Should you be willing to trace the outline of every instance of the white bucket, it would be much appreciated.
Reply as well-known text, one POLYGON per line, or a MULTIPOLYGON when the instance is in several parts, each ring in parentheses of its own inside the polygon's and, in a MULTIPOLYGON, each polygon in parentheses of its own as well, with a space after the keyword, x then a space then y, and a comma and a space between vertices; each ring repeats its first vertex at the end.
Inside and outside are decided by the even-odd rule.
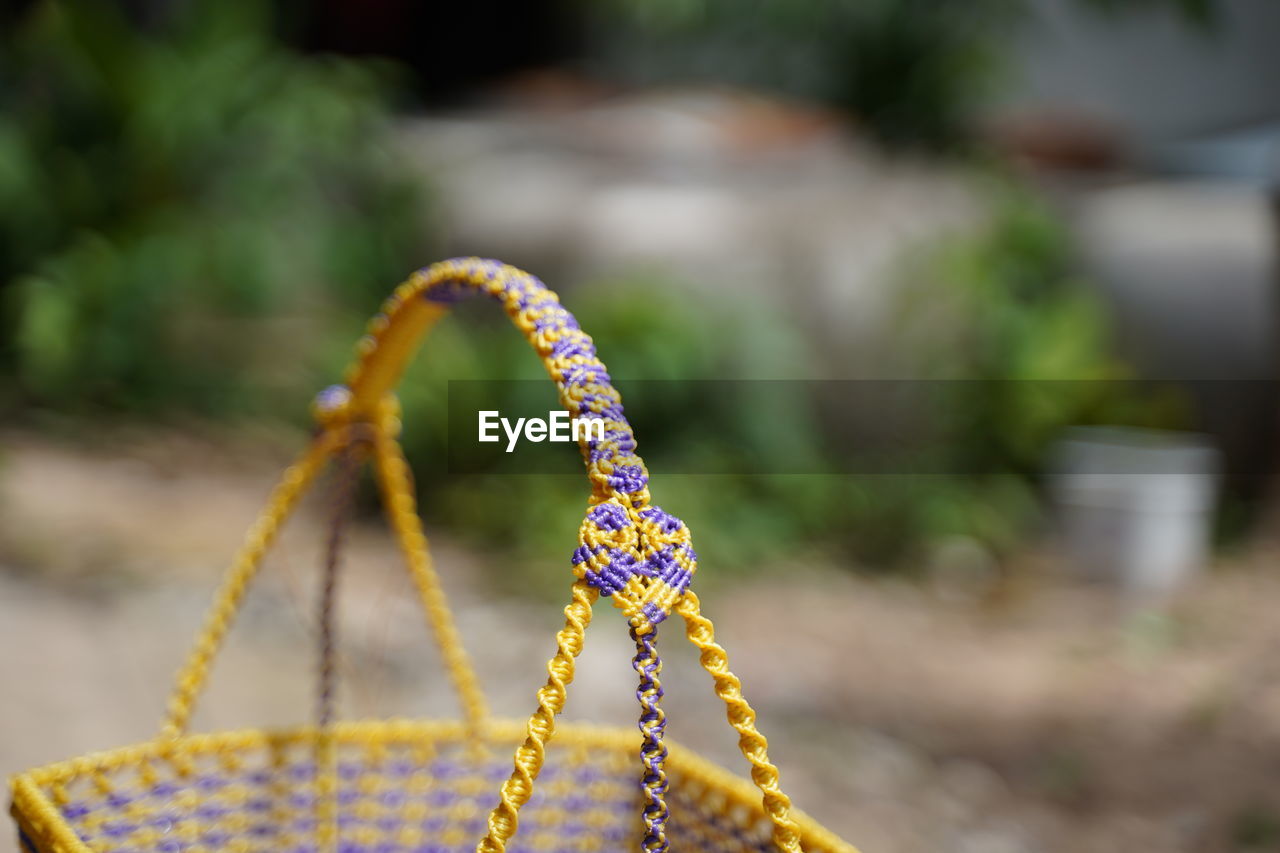
POLYGON ((1062 549, 1072 569, 1087 578, 1109 582, 1139 593, 1169 593, 1197 574, 1208 562, 1212 515, 1216 500, 1219 470, 1219 453, 1204 437, 1192 434, 1115 428, 1078 428, 1057 446, 1050 485, 1062 549))

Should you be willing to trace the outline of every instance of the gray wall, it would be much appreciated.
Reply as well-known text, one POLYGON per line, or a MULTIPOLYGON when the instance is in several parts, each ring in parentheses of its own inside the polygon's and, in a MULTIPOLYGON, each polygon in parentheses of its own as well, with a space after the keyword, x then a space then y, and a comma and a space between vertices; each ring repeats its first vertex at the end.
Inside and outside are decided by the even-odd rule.
POLYGON ((1007 94, 1006 107, 1064 109, 1111 122, 1122 128, 1138 147, 1280 118, 1280 0, 1216 0, 1217 24, 1209 30, 1195 28, 1162 3, 1122 13, 1103 13, 1078 0, 1030 0, 1030 13, 1016 43, 1021 71, 1014 89, 1007 94))

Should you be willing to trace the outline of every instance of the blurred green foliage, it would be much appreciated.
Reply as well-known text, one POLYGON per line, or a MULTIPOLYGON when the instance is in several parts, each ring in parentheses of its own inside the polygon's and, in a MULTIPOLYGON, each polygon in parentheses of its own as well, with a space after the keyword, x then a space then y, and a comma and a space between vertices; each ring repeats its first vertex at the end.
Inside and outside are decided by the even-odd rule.
POLYGON ((996 181, 990 197, 990 221, 980 232, 942 246, 915 274, 915 284, 902 306, 901 334, 920 355, 926 375, 942 382, 931 416, 945 442, 934 449, 942 467, 953 475, 884 482, 869 505, 862 544, 879 561, 918 557, 921 547, 956 537, 977 541, 997 557, 1011 552, 1039 524, 1042 502, 1039 492, 1052 446, 1070 426, 1103 424, 1155 428, 1184 428, 1189 414, 1184 400, 1166 389, 1148 388, 1133 382, 1128 367, 1114 355, 1109 322, 1093 291, 1074 271, 1065 231, 1045 205, 1017 185, 996 181))
MULTIPOLYGON (((684 0, 608 0, 588 6, 596 21, 594 36, 600 65, 637 81, 652 83, 693 79, 762 88, 822 102, 840 109, 871 136, 891 145, 944 149, 964 147, 968 140, 973 109, 999 86, 1005 65, 1006 38, 1027 13, 1027 0, 684 0)), ((1205 26, 1214 21, 1212 0, 1077 0, 1103 13, 1116 14, 1137 7, 1166 7, 1191 24, 1205 26)))
POLYGON ((1171 427, 1188 415, 1182 400, 1161 388, 1137 387, 1129 367, 1114 354, 1109 321, 1094 289, 1077 274, 1065 230, 1046 205, 1024 188, 1001 183, 992 194, 992 221, 981 235, 943 248, 938 256, 939 274, 949 285, 961 319, 953 337, 935 338, 937 372, 944 377, 969 381, 952 383, 961 395, 949 403, 964 428, 963 452, 972 460, 968 468, 999 467, 1030 474, 1043 464, 1045 446, 1065 425, 1107 423, 1150 428, 1171 427))
MULTIPOLYGON (((364 63, 302 57, 278 45, 258 5, 204 1, 177 6, 166 20, 139 29, 104 2, 40 2, 26 22, 4 35, 0 63, 0 273, 3 283, 3 392, 13 403, 80 414, 107 411, 150 418, 167 413, 282 415, 302 424, 308 396, 339 377, 363 322, 393 284, 431 252, 418 179, 403 176, 390 152, 387 73, 364 63)), ((708 404, 697 383, 640 384, 633 380, 813 378, 816 362, 806 340, 771 308, 746 298, 710 301, 675 283, 645 279, 597 282, 567 295, 624 393, 643 451, 664 458, 670 470, 727 469, 729 474, 664 476, 658 499, 697 529, 702 555, 726 571, 835 548, 883 565, 909 565, 936 542, 963 536, 1001 554, 1015 546, 1034 522, 1037 481, 1047 448, 1063 427, 1081 423, 1131 421, 1132 410, 1149 414, 1146 402, 1104 392, 1123 371, 1109 356, 1105 320, 1071 274, 1061 232, 1051 217, 1021 194, 1001 193, 988 230, 940 252, 923 277, 931 291, 907 312, 917 324, 945 306, 950 337, 925 334, 940 349, 930 374, 955 390, 934 412, 949 440, 926 450, 960 473, 922 478, 768 473, 757 461, 778 453, 818 471, 843 435, 823 424, 801 383, 779 383, 726 431, 698 416, 708 404), (1046 397, 1030 379, 1074 379, 1046 397)), ((445 469, 448 380, 545 378, 536 357, 491 306, 462 305, 463 317, 440 325, 402 385, 407 443, 428 518, 524 567, 529 560, 560 576, 562 550, 580 521, 586 493, 577 463, 567 454, 564 477, 452 475, 445 469)), ((915 25, 873 2, 856 14, 883 14, 886 32, 915 25)), ((803 2, 785 15, 796 28, 813 25, 803 2)))
POLYGON ((61 409, 90 406, 133 411, 174 405, 211 414, 254 406, 293 384, 293 375, 270 365, 309 359, 323 331, 281 318, 321 315, 328 305, 366 312, 424 251, 423 200, 416 184, 402 177, 388 146, 387 72, 366 63, 299 56, 273 40, 267 4, 206 0, 160 7, 166 17, 137 27, 113 4, 91 0, 39 2, 0 43, 0 279, 3 283, 4 374, 17 382, 8 394, 61 409))

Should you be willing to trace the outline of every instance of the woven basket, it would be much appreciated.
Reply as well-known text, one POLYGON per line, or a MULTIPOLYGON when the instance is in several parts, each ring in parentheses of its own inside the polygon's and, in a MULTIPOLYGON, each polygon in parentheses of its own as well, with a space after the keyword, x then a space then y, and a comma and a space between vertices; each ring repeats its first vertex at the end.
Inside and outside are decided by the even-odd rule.
POLYGON ((358 853, 444 853, 518 851, 770 851, 857 852, 789 805, 750 708, 690 584, 697 563, 685 525, 650 502, 647 474, 617 395, 591 341, 551 291, 526 273, 493 261, 468 259, 443 262, 416 273, 396 291, 371 323, 345 384, 327 389, 316 400, 317 431, 311 444, 281 480, 228 572, 172 694, 162 731, 150 742, 70 760, 21 774, 12 780, 12 809, 24 848, 35 853, 268 851, 358 853), (415 507, 410 473, 397 441, 400 417, 392 390, 420 337, 453 301, 478 292, 500 303, 543 360, 571 417, 603 418, 606 432, 581 441, 591 493, 572 563, 576 579, 536 708, 526 724, 491 719, 440 588, 415 507), (266 550, 302 494, 332 461, 344 474, 335 509, 321 600, 320 702, 317 724, 289 730, 188 734, 187 724, 212 662, 266 550), (333 722, 333 610, 341 524, 359 465, 371 461, 392 529, 400 544, 464 713, 461 722, 333 722), (657 637, 662 621, 678 614, 751 765, 750 781, 736 777, 678 746, 665 744, 657 637), (604 595, 624 613, 636 645, 640 723, 637 731, 557 724, 594 605, 604 595))

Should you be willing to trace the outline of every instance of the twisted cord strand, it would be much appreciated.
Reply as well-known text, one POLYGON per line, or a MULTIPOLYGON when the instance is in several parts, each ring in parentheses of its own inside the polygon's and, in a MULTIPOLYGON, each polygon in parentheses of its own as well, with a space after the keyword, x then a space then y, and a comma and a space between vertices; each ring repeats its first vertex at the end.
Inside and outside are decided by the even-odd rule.
POLYGON ((330 851, 336 846, 339 832, 337 791, 338 781, 336 748, 332 728, 335 715, 336 651, 337 630, 335 609, 342 548, 347 526, 352 514, 359 475, 364 456, 364 448, 353 441, 338 454, 334 474, 319 607, 319 669, 317 707, 316 778, 316 797, 317 841, 321 850, 330 851))
POLYGON ((544 764, 546 745, 554 734, 556 717, 564 708, 568 685, 572 682, 575 672, 575 661, 583 646, 585 631, 591 620, 593 606, 599 595, 598 591, 581 579, 572 584, 572 601, 565 608, 566 623, 557 636, 557 651, 547 665, 548 681, 538 692, 538 707, 528 720, 525 741, 516 749, 513 771, 500 790, 500 801, 488 818, 488 833, 477 845, 477 853, 502 853, 518 828, 518 812, 531 796, 534 783, 544 764))
POLYGON ((537 354, 557 388, 560 404, 575 422, 585 418, 600 427, 575 431, 592 489, 593 516, 584 522, 583 539, 571 565, 577 577, 592 576, 631 623, 642 629, 667 617, 697 565, 682 522, 650 504, 648 472, 636 451, 636 442, 620 398, 590 336, 544 283, 525 272, 493 260, 458 258, 431 265, 412 274, 384 303, 357 347, 357 358, 346 374, 346 385, 329 388, 325 398, 354 412, 371 413, 383 407, 421 337, 454 303, 471 296, 484 295, 498 303, 537 354), (639 574, 633 569, 648 561, 655 563, 639 574))
POLYGON ((739 734, 739 748, 751 765, 751 778, 762 794, 763 807, 773 826, 772 840, 778 849, 787 853, 802 853, 798 825, 791 815, 791 801, 780 789, 778 770, 767 756, 767 741, 755 726, 755 713, 742 694, 740 680, 729 670, 726 651, 715 641, 713 623, 700 613, 700 602, 695 592, 688 590, 675 609, 685 620, 687 638, 700 650, 700 663, 714 680, 715 691, 725 704, 728 721, 739 734))
POLYGON ((363 455, 362 449, 355 444, 344 449, 338 457, 338 466, 334 473, 319 606, 319 668, 317 710, 317 723, 322 728, 329 727, 335 718, 336 656, 337 628, 335 622, 335 609, 342 548, 348 523, 351 517, 363 455))
POLYGON ((660 702, 664 694, 660 681, 662 663, 656 649, 657 631, 654 627, 642 635, 633 625, 630 632, 637 649, 632 665, 641 678, 637 694, 642 710, 639 725, 643 737, 641 757, 645 770, 642 781, 645 804, 643 815, 646 833, 641 847, 649 853, 667 853, 669 846, 665 829, 669 813, 666 797, 668 786, 664 763, 668 753, 663 741, 666 718, 660 702))
POLYGON ((483 729, 488 717, 488 708, 479 680, 463 644, 433 562, 417 510, 410 468, 397 441, 382 427, 373 436, 375 470, 386 515, 403 553, 434 638, 461 706, 473 743, 483 742, 483 729))
POLYGON ((584 430, 579 439, 595 503, 617 496, 637 511, 649 505, 648 473, 636 452, 633 432, 622 411, 621 400, 591 339, 545 284, 529 273, 497 261, 471 257, 441 261, 413 273, 384 303, 357 348, 357 358, 347 371, 347 384, 364 406, 372 405, 391 388, 422 334, 451 305, 473 294, 483 294, 498 302, 538 355, 557 388, 559 400, 571 416, 598 417, 606 422, 603 440, 584 430))
POLYGON ((209 669, 240 606, 248 586, 257 573, 263 556, 275 539, 282 524, 292 512, 301 496, 311 484, 341 438, 327 431, 316 438, 294 464, 287 469, 272 493, 264 510, 252 526, 224 578, 213 603, 207 612, 203 627, 177 677, 167 708, 166 717, 161 730, 161 739, 172 739, 182 735, 188 724, 197 698, 207 678, 209 669))

